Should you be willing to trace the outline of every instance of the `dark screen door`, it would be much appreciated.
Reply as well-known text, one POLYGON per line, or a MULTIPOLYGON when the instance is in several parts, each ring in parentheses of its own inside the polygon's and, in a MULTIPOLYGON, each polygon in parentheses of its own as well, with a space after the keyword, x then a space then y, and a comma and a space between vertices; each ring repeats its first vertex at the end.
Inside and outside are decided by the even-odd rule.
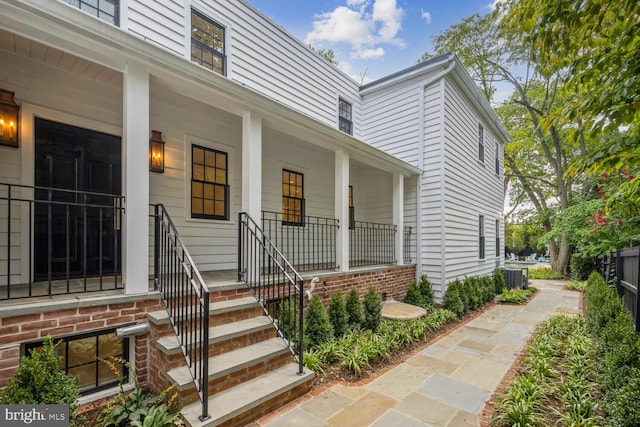
POLYGON ((35 280, 87 277, 117 273, 120 263, 120 247, 119 212, 113 207, 118 203, 121 190, 121 146, 120 137, 37 118, 35 122, 35 184, 37 188, 35 192, 34 225, 35 280))

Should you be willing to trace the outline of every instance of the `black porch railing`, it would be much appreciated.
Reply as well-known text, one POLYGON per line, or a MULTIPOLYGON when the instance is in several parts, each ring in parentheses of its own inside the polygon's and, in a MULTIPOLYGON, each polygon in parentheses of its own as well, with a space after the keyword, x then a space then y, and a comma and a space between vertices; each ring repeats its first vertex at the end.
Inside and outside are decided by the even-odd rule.
POLYGON ((634 247, 611 253, 610 255, 597 260, 597 267, 599 272, 607 282, 614 281, 618 294, 623 299, 624 305, 631 317, 637 331, 640 331, 640 261, 640 247, 634 247))
POLYGON ((202 404, 200 420, 209 418, 208 412, 209 306, 209 290, 207 286, 180 237, 172 221, 163 205, 153 205, 154 255, 154 286, 161 294, 172 325, 202 404))
POLYGON ((412 244, 412 227, 408 226, 404 226, 404 230, 403 251, 404 258, 403 260, 405 264, 411 264, 413 260, 412 255, 412 248, 414 247, 412 244))
POLYGON ((396 263, 395 244, 395 234, 398 228, 394 225, 382 224, 369 222, 355 221, 355 228, 350 230, 350 254, 349 261, 350 267, 355 267, 382 264, 391 264, 396 263))
POLYGON ((120 289, 124 287, 121 278, 121 243, 120 228, 122 215, 124 211, 124 197, 120 195, 45 187, 0 183, 0 300, 120 289))
POLYGON ((281 213, 262 211, 262 229, 267 237, 287 260, 299 271, 329 270, 337 268, 336 261, 336 234, 339 227, 339 220, 332 218, 306 216, 300 225, 289 225, 284 221, 281 213))
POLYGON ((239 213, 238 239, 239 243, 238 262, 238 280, 245 282, 262 307, 266 315, 270 318, 277 330, 278 334, 285 342, 298 363, 298 374, 303 374, 303 309, 304 305, 303 280, 299 274, 263 231, 247 213, 239 213))

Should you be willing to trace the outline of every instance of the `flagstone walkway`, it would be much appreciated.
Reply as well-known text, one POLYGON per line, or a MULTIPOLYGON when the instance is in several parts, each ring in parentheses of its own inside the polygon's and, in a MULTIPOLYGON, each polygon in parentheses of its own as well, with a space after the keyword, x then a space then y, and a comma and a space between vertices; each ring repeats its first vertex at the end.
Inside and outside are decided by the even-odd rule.
POLYGON ((564 289, 562 281, 531 280, 531 284, 541 291, 526 305, 496 305, 431 344, 383 374, 358 385, 337 383, 324 389, 317 389, 250 425, 257 427, 286 427, 290 426, 319 427, 329 426, 350 427, 372 426, 379 427, 395 426, 410 427, 416 426, 453 427, 480 426, 482 411, 486 402, 500 383, 538 324, 553 315, 578 313, 580 293, 564 289))

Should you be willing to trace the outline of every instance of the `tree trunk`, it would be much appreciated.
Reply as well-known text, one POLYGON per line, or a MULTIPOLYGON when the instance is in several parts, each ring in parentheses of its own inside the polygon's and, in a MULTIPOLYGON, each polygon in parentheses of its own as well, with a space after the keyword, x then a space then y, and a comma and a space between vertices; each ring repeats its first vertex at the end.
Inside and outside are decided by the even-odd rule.
POLYGON ((569 263, 571 255, 571 247, 568 243, 566 237, 562 236, 559 240, 558 243, 550 241, 549 246, 551 257, 551 266, 553 274, 561 274, 567 277, 570 275, 569 267, 569 263))

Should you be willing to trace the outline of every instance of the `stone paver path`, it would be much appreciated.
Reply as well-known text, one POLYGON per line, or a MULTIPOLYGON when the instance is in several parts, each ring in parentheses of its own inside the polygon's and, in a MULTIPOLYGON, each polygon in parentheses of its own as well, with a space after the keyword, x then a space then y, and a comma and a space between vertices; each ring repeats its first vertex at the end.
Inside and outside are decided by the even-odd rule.
POLYGON ((566 290, 560 281, 532 280, 531 284, 541 290, 527 305, 496 305, 451 332, 383 374, 361 385, 334 384, 325 389, 318 389, 256 422, 252 426, 276 427, 373 426, 377 427, 396 426, 411 427, 415 426, 452 427, 480 426, 481 413, 486 402, 500 383, 534 330, 539 323, 553 315, 579 313, 579 293, 566 290))

